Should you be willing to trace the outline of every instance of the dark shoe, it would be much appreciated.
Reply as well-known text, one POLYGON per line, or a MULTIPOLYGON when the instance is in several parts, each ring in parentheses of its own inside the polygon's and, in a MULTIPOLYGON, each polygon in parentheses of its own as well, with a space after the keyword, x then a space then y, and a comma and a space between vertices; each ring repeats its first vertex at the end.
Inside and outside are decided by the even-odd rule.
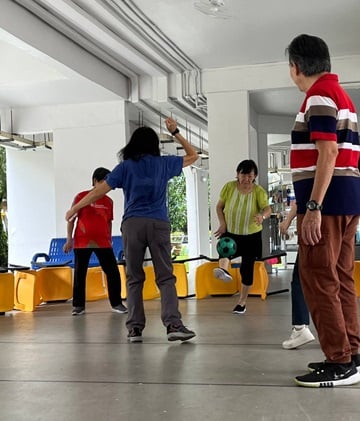
POLYGON ((167 327, 167 335, 168 341, 177 341, 175 340, 185 341, 190 339, 196 336, 196 334, 192 331, 186 328, 185 326, 181 325, 177 326, 171 325, 167 327))
POLYGON ((85 312, 85 307, 74 307, 72 311, 72 315, 74 316, 83 315, 85 312))
POLYGON ((357 370, 354 362, 345 364, 323 363, 321 367, 305 375, 296 377, 295 381, 298 385, 306 387, 332 387, 350 385, 360 382, 360 374, 357 370))
POLYGON ((127 336, 128 341, 131 343, 142 342, 142 332, 139 328, 135 327, 130 330, 127 336))
MULTIPOLYGON (((325 364, 326 364, 326 361, 322 361, 324 362, 315 362, 309 363, 307 367, 310 372, 311 372, 320 368, 325 364)), ((360 354, 356 354, 351 356, 352 362, 354 362, 355 365, 359 373, 360 371, 360 354)))
POLYGON ((117 313, 124 314, 128 312, 127 308, 121 303, 119 305, 112 307, 112 311, 117 313))
POLYGON ((246 311, 246 305, 242 306, 239 304, 233 309, 233 313, 240 314, 244 314, 246 311))

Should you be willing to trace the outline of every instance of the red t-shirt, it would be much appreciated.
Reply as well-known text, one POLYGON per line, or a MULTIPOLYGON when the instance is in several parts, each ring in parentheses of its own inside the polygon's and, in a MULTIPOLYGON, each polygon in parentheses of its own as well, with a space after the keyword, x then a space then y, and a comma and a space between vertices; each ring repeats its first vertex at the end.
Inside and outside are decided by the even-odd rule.
MULTIPOLYGON (((113 200, 107 196, 106 196, 83 208, 78 212, 74 237, 74 248, 108 248, 112 247, 111 228, 111 223, 113 219, 113 200)), ((83 191, 76 196, 73 202, 74 205, 81 200, 89 191, 83 191)))

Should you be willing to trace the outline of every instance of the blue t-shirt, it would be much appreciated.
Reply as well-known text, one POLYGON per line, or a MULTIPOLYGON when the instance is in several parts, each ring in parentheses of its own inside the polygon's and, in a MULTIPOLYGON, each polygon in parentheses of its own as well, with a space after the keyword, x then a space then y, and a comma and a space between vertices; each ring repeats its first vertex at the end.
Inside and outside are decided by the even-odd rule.
POLYGON ((158 156, 146 155, 137 161, 130 159, 125 160, 116 166, 110 174, 106 177, 106 181, 112 189, 118 188, 122 188, 124 193, 124 211, 123 220, 132 217, 143 217, 169 221, 166 203, 167 183, 172 177, 180 175, 183 167, 183 158, 179 156, 158 156))

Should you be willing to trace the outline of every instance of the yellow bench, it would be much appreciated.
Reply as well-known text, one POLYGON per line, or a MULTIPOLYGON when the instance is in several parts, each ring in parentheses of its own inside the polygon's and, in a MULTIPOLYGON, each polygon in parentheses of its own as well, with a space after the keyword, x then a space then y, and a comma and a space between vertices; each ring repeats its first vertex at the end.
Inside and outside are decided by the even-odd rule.
MULTIPOLYGON (((154 267, 151 265, 147 266, 144 266, 145 276, 145 280, 143 288, 143 300, 149 300, 161 297, 160 296, 160 293, 156 284, 155 279, 154 267)), ((176 283, 175 285, 177 292, 178 297, 184 298, 188 296, 188 280, 187 276, 186 267, 184 263, 173 263, 173 272, 176 279, 176 283)), ((121 291, 122 298, 125 299, 127 295, 126 286, 126 271, 124 265, 118 265, 120 273, 122 286, 121 291)))
POLYGON ((14 277, 13 273, 0 273, 0 313, 5 313, 5 312, 13 310, 14 306, 14 277))
POLYGON ((34 311, 36 307, 42 302, 36 280, 36 270, 30 270, 28 271, 15 271, 14 276, 14 282, 13 286, 14 292, 14 298, 13 303, 14 309, 24 311, 30 312, 34 311))
POLYGON ((202 299, 210 295, 233 295, 239 291, 239 276, 240 278, 239 270, 234 268, 229 268, 229 272, 232 276, 233 280, 229 282, 225 282, 214 277, 213 272, 214 268, 218 267, 218 261, 211 262, 206 262, 200 265, 196 268, 195 277, 195 294, 197 299, 202 299))
POLYGON ((356 296, 359 297, 360 297, 360 261, 355 261, 354 264, 354 270, 353 275, 355 286, 356 296))
POLYGON ((69 267, 46 267, 36 270, 15 271, 13 288, 14 292, 14 308, 18 310, 27 311, 34 311, 36 307, 43 302, 60 301, 66 301, 72 297, 72 269, 69 267))
MULTIPOLYGON (((201 299, 206 297, 209 295, 232 295, 240 291, 241 291, 241 277, 239 267, 234 265, 229 268, 229 272, 232 276, 233 280, 229 282, 225 282, 214 277, 213 272, 214 268, 218 267, 218 261, 206 262, 197 267, 195 275, 195 284, 196 298, 201 299)), ((253 284, 249 292, 250 295, 260 295, 261 299, 265 300, 267 296, 267 290, 269 282, 268 275, 263 261, 256 261, 254 265, 254 277, 253 284)))

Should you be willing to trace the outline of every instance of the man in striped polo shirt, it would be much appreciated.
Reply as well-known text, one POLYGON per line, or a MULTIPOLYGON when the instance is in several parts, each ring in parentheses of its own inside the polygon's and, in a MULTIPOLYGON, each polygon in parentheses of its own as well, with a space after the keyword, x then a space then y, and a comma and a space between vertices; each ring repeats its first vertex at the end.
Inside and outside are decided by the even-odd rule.
POLYGON ((294 378, 299 386, 317 387, 329 387, 355 384, 360 381, 359 328, 357 302, 352 275, 354 266, 354 239, 360 213, 359 139, 356 110, 350 98, 339 84, 338 76, 331 73, 331 65, 328 47, 321 38, 304 34, 294 38, 286 50, 289 59, 290 75, 299 90, 305 93, 305 98, 296 119, 292 132, 291 156, 290 161, 297 204, 297 219, 299 243, 299 271, 305 297, 318 334, 319 341, 326 358, 323 362, 309 363, 308 368, 310 373, 294 378))

